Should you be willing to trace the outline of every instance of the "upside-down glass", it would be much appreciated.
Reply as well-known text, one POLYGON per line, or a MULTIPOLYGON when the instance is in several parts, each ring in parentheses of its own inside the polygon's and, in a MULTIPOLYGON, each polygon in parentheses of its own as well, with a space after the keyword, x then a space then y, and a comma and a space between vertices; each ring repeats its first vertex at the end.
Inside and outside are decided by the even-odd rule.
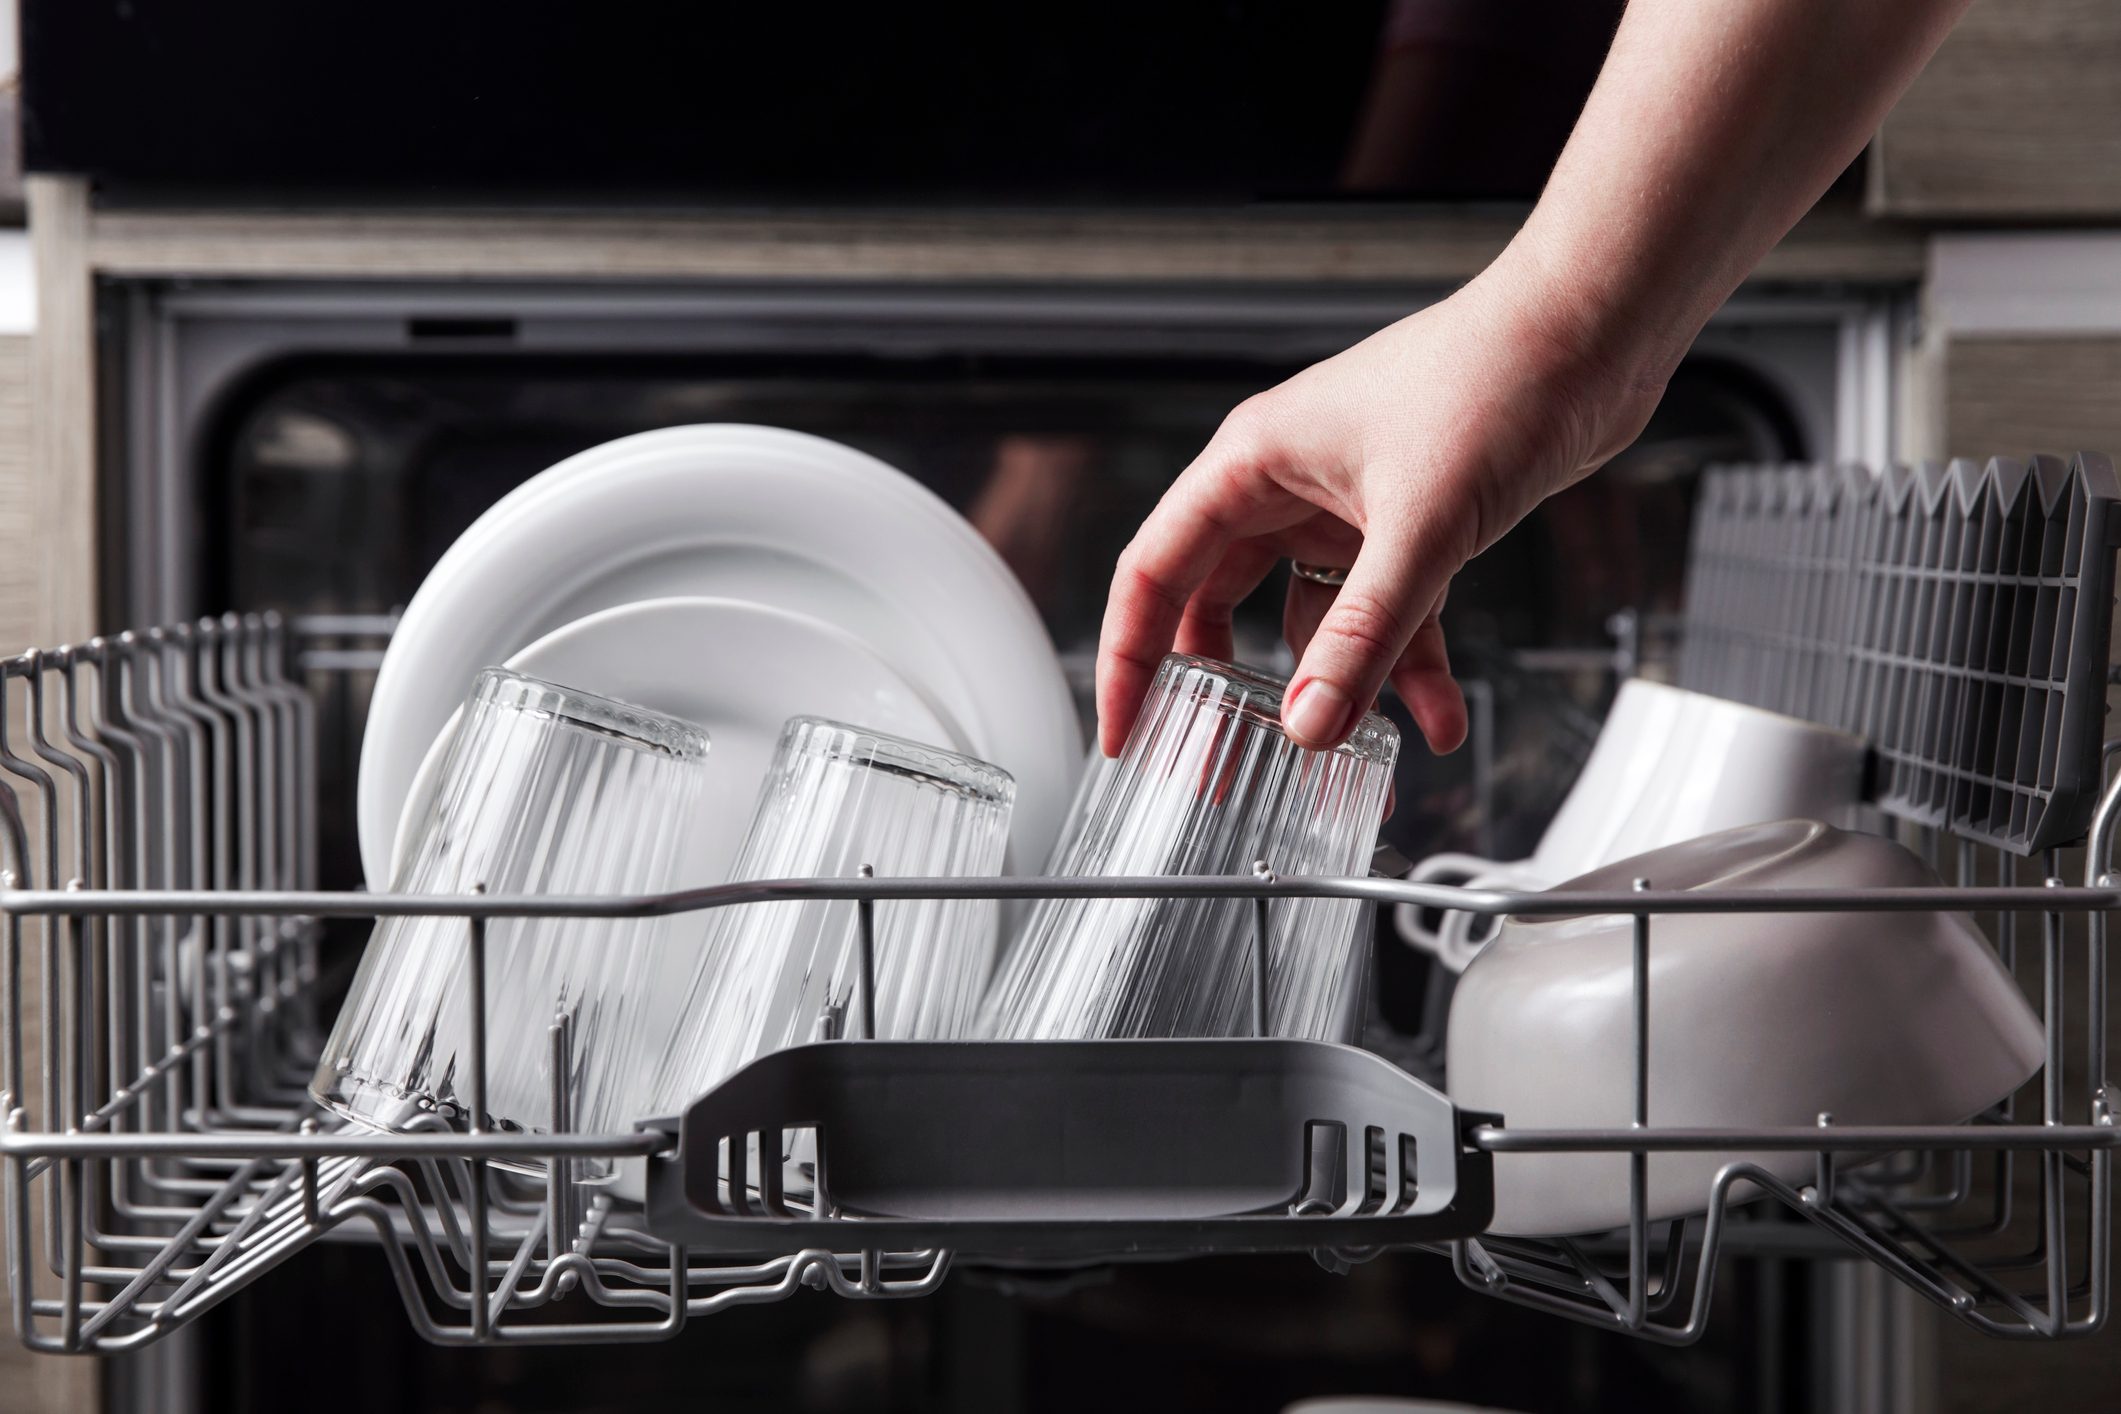
MULTIPOLYGON (((1094 761, 1049 873, 1064 876, 1249 875, 1261 860, 1278 875, 1362 875, 1368 871, 1398 748, 1397 729, 1376 713, 1366 714, 1346 745, 1323 754, 1296 746, 1282 731, 1281 712, 1286 683, 1246 668, 1176 653, 1166 658, 1120 758, 1102 768, 1094 761)), ((1005 959, 982 1012, 982 1033, 1007 1039, 1238 1036, 1254 1033, 1254 907, 1242 899, 1045 899, 1036 906, 1005 959)), ((1367 905, 1352 900, 1276 900, 1270 911, 1268 1032, 1279 1037, 1350 1040, 1359 1028, 1368 963, 1367 905)))
MULTIPOLYGON (((1000 873, 1016 788, 1009 774, 988 763, 834 721, 801 716, 786 723, 732 879, 851 878, 866 864, 882 877, 992 876, 1000 873)), ((697 916, 704 957, 689 993, 676 1001, 673 1038, 665 1045, 653 1112, 676 1112, 751 1059, 819 1036, 821 1019, 847 1036, 869 1036, 860 977, 858 905, 852 901, 787 900, 728 906, 697 916)), ((873 915, 874 1037, 932 1040, 966 1034, 992 967, 999 919, 993 900, 878 902, 873 915)))
MULTIPOLYGON (((700 815, 708 745, 707 732, 684 721, 497 668, 478 677, 431 806, 395 887, 395 892, 576 895, 660 892, 681 886, 687 831, 700 815)), ((494 918, 487 926, 487 1128, 496 1131, 551 1132, 557 1097, 576 1132, 625 1132, 640 1115, 627 1112, 647 1062, 644 1007, 680 982, 697 958, 670 946, 668 919, 494 918), (567 1075, 553 1085, 553 1026, 564 1018, 570 1023, 567 1075)), ((470 1126, 467 926, 462 918, 406 917, 379 920, 310 1088, 321 1104, 366 1125, 387 1130, 470 1126)), ((580 1179, 608 1177, 609 1164, 585 1161, 572 1166, 580 1179)), ((509 1166, 542 1172, 536 1161, 509 1166)))

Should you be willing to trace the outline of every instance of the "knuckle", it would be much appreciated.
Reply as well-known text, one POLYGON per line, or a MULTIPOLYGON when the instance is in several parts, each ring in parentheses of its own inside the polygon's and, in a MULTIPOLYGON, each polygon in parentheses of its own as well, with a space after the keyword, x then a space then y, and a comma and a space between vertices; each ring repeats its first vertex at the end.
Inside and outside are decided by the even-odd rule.
POLYGON ((1173 587, 1146 565, 1146 553, 1131 545, 1122 555, 1115 573, 1114 603, 1145 603, 1153 608, 1168 611, 1183 610, 1185 600, 1173 587))
POLYGON ((1100 671, 1105 673, 1121 667, 1149 671, 1160 665, 1165 651, 1164 647, 1150 644, 1144 641, 1130 639, 1101 643, 1098 656, 1100 671))
POLYGON ((1187 607, 1188 616, 1227 619, 1248 596, 1254 586, 1241 577, 1230 575, 1211 576, 1192 596, 1187 607))
POLYGON ((1125 588, 1143 573, 1142 567, 1146 551, 1141 537, 1137 535, 1123 547, 1115 561, 1114 574, 1115 588, 1125 588))
POLYGON ((1462 563, 1505 534, 1523 513, 1514 506, 1502 477, 1478 478, 1461 499, 1461 505, 1451 519, 1460 529, 1459 541, 1450 548, 1462 563))
POLYGON ((1209 586, 1196 592, 1185 606, 1183 613, 1187 622, 1213 622, 1219 619, 1226 619, 1236 606, 1237 601, 1226 591, 1209 586))
POLYGON ((1366 658, 1387 664, 1397 657, 1410 634, 1403 616, 1392 607, 1369 595, 1344 589, 1328 617, 1326 628, 1333 636, 1351 645, 1366 658))
POLYGON ((1438 480, 1424 509, 1430 549, 1461 565, 1506 533, 1528 509, 1519 478, 1484 469, 1474 462, 1470 471, 1438 480))
POLYGON ((1224 444, 1224 450, 1241 455, 1257 449, 1266 441, 1269 429, 1274 419, 1273 406, 1270 393, 1259 393, 1246 398, 1227 412, 1219 427, 1214 440, 1224 444))

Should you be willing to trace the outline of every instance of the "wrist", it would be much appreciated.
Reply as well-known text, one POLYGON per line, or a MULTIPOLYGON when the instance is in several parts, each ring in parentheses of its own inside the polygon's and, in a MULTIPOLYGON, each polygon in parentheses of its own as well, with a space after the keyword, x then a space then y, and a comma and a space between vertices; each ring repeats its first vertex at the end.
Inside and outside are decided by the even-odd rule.
POLYGON ((1547 391, 1549 407, 1567 414, 1577 425, 1574 465, 1565 472, 1572 479, 1624 448, 1639 433, 1692 340, 1694 328, 1678 334, 1676 321, 1643 300, 1619 290, 1607 276, 1547 247, 1536 234, 1523 233, 1461 293, 1479 306, 1483 320, 1537 386, 1547 391))
POLYGON ((1674 307, 1679 279, 1637 279, 1620 263, 1581 249, 1579 243, 1554 238, 1533 221, 1526 225, 1480 278, 1495 281, 1500 296, 1536 335, 1616 389, 1641 388, 1661 391, 1698 332, 1700 320, 1691 311, 1674 307))

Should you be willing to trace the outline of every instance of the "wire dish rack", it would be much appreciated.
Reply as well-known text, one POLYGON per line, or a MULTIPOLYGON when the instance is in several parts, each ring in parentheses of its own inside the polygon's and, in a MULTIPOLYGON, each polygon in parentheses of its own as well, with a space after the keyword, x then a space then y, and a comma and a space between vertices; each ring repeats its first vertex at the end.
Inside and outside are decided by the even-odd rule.
MULTIPOLYGON (((641 898, 418 897, 318 891, 314 686, 371 661, 338 621, 290 626, 269 617, 231 617, 116 636, 0 662, 0 980, 5 984, 0 1161, 15 1334, 40 1352, 117 1352, 155 1341, 319 1240, 377 1244, 419 1332, 439 1344, 656 1341, 723 1309, 821 1288, 857 1300, 933 1293, 956 1263, 1043 1267, 1156 1256, 1305 1251, 1333 1271, 1402 1249, 1441 1256, 1472 1289, 1667 1344, 1702 1335, 1721 1259, 1749 1249, 1870 1259, 1967 1324, 1997 1336, 2070 1337, 2099 1330, 2109 1311, 2112 1119, 2105 1084, 2106 915, 2121 899, 2108 870, 2121 786, 2105 789, 2077 884, 2050 850, 2040 882, 2020 886, 2016 854, 1915 826, 1911 836, 1955 883, 1931 890, 1584 894, 1469 891, 1372 877, 779 881, 641 898), (676 1115, 615 1135, 571 1132, 560 1093, 545 1131, 377 1134, 344 1128, 313 1107, 304 1090, 319 1053, 319 939, 325 921, 413 913, 462 918, 474 1016, 482 1014, 487 920, 505 916, 636 917, 803 896, 859 900, 864 920, 906 898, 1208 895, 1251 899, 1262 931, 1280 900, 1330 896, 1497 914, 1633 914, 1636 1122, 1624 1128, 1529 1130, 1467 1111, 1379 1056, 1349 1047, 1276 1039, 1070 1043, 897 1043, 837 1037, 765 1058, 676 1115), (2048 1050, 2036 1091, 1959 1127, 1678 1129, 1657 1125, 1647 991, 1656 920, 1676 913, 1973 910, 2043 1006, 2048 1050), (1538 1241, 1486 1236, 1495 1155, 1590 1151, 1631 1155, 1631 1223, 1602 1238, 1538 1241), (1681 1151, 1814 1153, 1816 1180, 1794 1187, 1749 1162, 1724 1165, 1695 1217, 1653 1225, 1645 1219, 1645 1155, 1681 1151), (596 1156, 646 1164, 645 1207, 569 1179, 569 1163, 596 1156), (789 1194, 778 1164, 746 1165, 806 1129, 817 1153, 814 1192, 789 1194), (498 1165, 543 1160, 542 1181, 498 1165)), ((566 1073, 572 1034, 564 1017, 550 1031, 551 1074, 566 1073)), ((470 1115, 483 1114, 484 1055, 469 1075, 470 1115)))
POLYGON ((1853 467, 1716 468, 1704 476, 1690 551, 1680 685, 1846 730, 1871 742, 1880 767, 1875 799, 1897 816, 2025 854, 2083 839, 2096 803, 2114 589, 2117 479, 2108 457, 2083 453, 1890 467, 1876 473, 1853 467))

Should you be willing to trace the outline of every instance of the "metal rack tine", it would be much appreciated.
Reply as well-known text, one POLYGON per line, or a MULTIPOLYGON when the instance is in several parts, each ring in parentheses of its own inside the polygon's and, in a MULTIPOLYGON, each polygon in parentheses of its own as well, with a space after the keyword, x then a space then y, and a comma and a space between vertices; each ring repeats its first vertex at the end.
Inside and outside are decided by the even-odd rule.
MULTIPOLYGON (((745 900, 741 888, 655 900, 407 899, 315 893, 315 724, 289 624, 258 613, 132 632, 0 662, 0 833, 14 877, 0 881, 0 1185, 18 1337, 39 1351, 121 1351, 161 1338, 328 1232, 360 1232, 380 1246, 418 1331, 445 1344, 663 1339, 692 1317, 814 1288, 877 1300, 933 1292, 964 1243, 878 1241, 873 1148, 811 1114, 759 1112, 715 1159, 720 1217, 759 1233, 810 1222, 834 1237, 736 1257, 660 1237, 649 1216, 583 1187, 587 1159, 679 1166, 681 1133, 580 1134, 569 1087, 578 1038, 571 1012, 549 1027, 550 1134, 498 1133, 488 1112, 489 918, 714 907, 745 900), (316 1058, 314 921, 429 904, 461 923, 471 993, 468 1113, 386 1137, 352 1131, 307 1103, 300 1074, 316 1058), (524 1321, 519 1313, 571 1296, 595 1319, 524 1321), (783 1182, 799 1143, 815 1149, 809 1199, 783 1182), (512 1178, 505 1165, 539 1158, 543 1180, 512 1178), (51 1024, 31 1050, 23 1020, 34 1011, 51 1024)), ((1650 1090, 1652 945, 1657 917, 1701 902, 1651 886, 1589 897, 1477 894, 1385 880, 1284 879, 1262 863, 1241 876, 1156 882, 1172 892, 1251 905, 1252 1037, 1200 1044, 1304 1048, 1272 1038, 1275 998, 1277 899, 1318 895, 1489 913, 1593 909, 1634 918, 1632 1110, 1626 1127, 1572 1133, 1582 1148, 1628 1157, 1628 1225, 1601 1239, 1450 1238, 1453 1270, 1480 1291, 1653 1341, 1683 1345, 1704 1332, 1719 1262, 1761 1228, 1732 1209, 1755 1196, 1803 1219, 1802 1252, 1854 1251, 1979 1331, 2017 1337, 2080 1337, 2104 1324, 2110 1287, 2112 1115, 2105 1083, 2106 911, 2121 904, 2111 853, 2121 806, 2118 742, 2105 751, 2081 887, 2063 887, 2060 856, 2047 853, 2042 887, 2021 887, 2008 841, 1953 833, 1953 818, 1895 817, 1960 886, 1923 906, 1984 905, 2005 964, 2039 961, 2047 1046, 2038 1117, 2007 1101, 1972 1126, 1870 1127, 1857 1123, 1682 1133, 1656 1123, 1650 1090), (1719 1153, 1789 1150, 1809 1157, 1805 1188, 1748 1161, 1723 1164, 1697 1218, 1652 1224, 1647 1181, 1653 1155, 1689 1148, 1719 1153), (2011 1202, 2017 1154, 2037 1155, 2037 1204, 2011 1202), (2089 1027, 2081 1062, 2063 1042, 2079 1024, 2089 1027), (2067 961, 2079 936, 2088 944, 2082 973, 2067 961)), ((1749 625, 1771 638, 1801 639, 1845 620, 1890 648, 1841 664, 1815 651, 1779 675, 1758 637, 1704 635, 1696 667, 1753 691, 1786 690, 1794 711, 1859 703, 1881 730, 1951 745, 1942 723, 1982 694, 1904 672, 1908 652, 1983 653, 2011 614, 2063 618, 2044 554, 2087 542, 2091 481, 2026 464, 2028 490, 1994 486, 1988 499, 1911 521, 1908 498, 1960 484, 1966 473, 1884 476, 1890 504, 1866 503, 1863 478, 1811 469, 1718 482, 1719 512, 1697 523, 1703 614, 1759 611, 1766 561, 1738 554, 1766 526, 1778 564, 1892 555, 1896 573, 1824 582, 1749 625), (1987 599, 1966 568, 2020 579, 1987 599)), ((1282 1138, 1301 1186, 1243 1218, 1257 1232, 1404 1232, 1455 1174, 1555 1138, 1475 1116, 1420 1144, 1361 1105, 1324 1094, 1282 1138)), ((855 903, 861 1038, 831 1053, 867 1067, 881 1051, 877 909, 899 900, 1141 888, 1144 880, 885 880, 865 868, 855 878, 775 885, 776 895, 855 903)), ((1907 905, 1858 895, 1796 895, 1762 907, 1849 909, 1907 905)), ((1374 1254, 1379 1243, 1308 1239, 1335 1270, 1374 1254)), ((1948 779, 1913 773, 1907 799, 1967 803, 1948 779)), ((2023 712, 2012 749, 2049 744, 2023 712)), ((2026 804, 2011 828, 2040 823, 2026 804)))

